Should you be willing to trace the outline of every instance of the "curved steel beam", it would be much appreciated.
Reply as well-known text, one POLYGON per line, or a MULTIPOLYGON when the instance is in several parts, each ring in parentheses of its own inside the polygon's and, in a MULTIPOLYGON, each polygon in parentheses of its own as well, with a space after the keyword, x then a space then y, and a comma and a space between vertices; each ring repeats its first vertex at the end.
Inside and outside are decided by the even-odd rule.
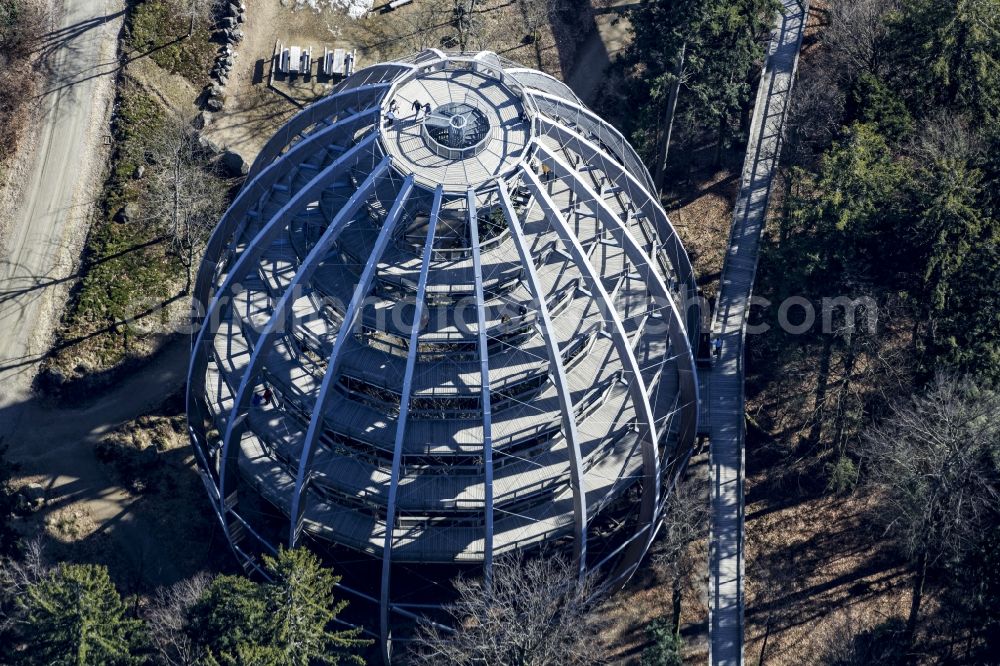
POLYGON ((202 398, 204 391, 208 352, 220 324, 232 302, 231 290, 236 283, 241 280, 258 264, 263 253, 273 242, 285 227, 285 223, 300 212, 332 182, 354 163, 357 156, 372 147, 377 136, 373 133, 345 152, 315 177, 266 222, 234 264, 210 301, 200 328, 193 344, 188 376, 188 391, 189 423, 192 413, 196 417, 194 421, 200 428, 203 416, 198 408, 198 400, 202 398))
POLYGON ((660 241, 664 243, 674 269, 680 282, 686 285, 687 292, 683 309, 687 332, 693 346, 697 344, 701 326, 700 307, 697 296, 697 289, 693 267, 676 231, 665 213, 647 189, 642 186, 628 171, 607 156, 605 152, 581 135, 544 117, 538 117, 539 128, 547 134, 553 135, 561 145, 572 149, 598 168, 617 186, 627 191, 632 201, 638 203, 646 216, 653 222, 660 237, 660 241))
POLYGON ((549 359, 549 365, 560 404, 563 434, 566 439, 570 470, 571 489, 573 493, 574 517, 576 538, 574 544, 579 576, 583 577, 586 571, 587 533, 588 520, 587 513, 586 484, 583 471, 582 457, 575 418, 575 410, 568 384, 560 350, 554 332, 545 296, 541 291, 530 248, 525 239, 521 225, 502 178, 497 178, 497 183, 502 207, 525 274, 528 288, 538 308, 541 330, 549 359))
POLYGON ((696 437, 699 414, 700 397, 694 356, 690 342, 684 330, 684 321, 672 295, 652 260, 645 252, 628 227, 595 190, 575 176, 573 168, 541 142, 536 141, 538 159, 547 165, 572 188, 580 201, 593 201, 596 206, 596 214, 605 227, 611 229, 621 242, 623 251, 657 301, 663 315, 669 325, 669 337, 672 347, 680 352, 676 355, 683 358, 683 366, 678 365, 679 385, 684 401, 681 407, 683 414, 680 436, 681 446, 692 447, 696 437))
MULTIPOLYGON (((252 181, 256 176, 273 163, 273 161, 290 142, 305 129, 323 120, 340 110, 340 103, 351 100, 351 96, 356 97, 359 104, 372 103, 379 101, 393 84, 390 80, 382 83, 366 85, 335 92, 302 109, 284 125, 267 141, 258 154, 248 172, 247 182, 252 181)), ((360 111, 378 110, 379 106, 376 102, 373 106, 367 106, 360 111)))
MULTIPOLYGON (((245 222, 248 212, 282 179, 289 176, 290 171, 328 146, 328 142, 346 130, 352 132, 363 123, 371 121, 370 116, 377 114, 377 106, 352 115, 308 137, 291 148, 280 163, 273 163, 258 174, 248 178, 236 198, 227 210, 209 238, 198 272, 193 293, 194 302, 200 307, 207 304, 212 280, 215 274, 215 269, 222 257, 223 251, 241 223, 245 222)), ((192 317, 196 321, 199 313, 195 312, 192 317)))
POLYGON ((392 70, 412 70, 416 63, 400 61, 388 61, 371 65, 359 70, 339 83, 333 89, 334 93, 369 84, 373 79, 377 82, 392 82, 401 72, 392 70), (350 84, 355 84, 355 79, 361 81, 356 86, 350 84))
POLYGON ((530 168, 522 163, 521 172, 550 225, 556 232, 565 247, 572 257, 605 322, 611 325, 611 340, 626 371, 633 376, 628 386, 639 425, 644 478, 641 513, 644 522, 652 522, 655 518, 659 494, 658 436, 655 420, 650 403, 646 383, 618 311, 578 239, 567 224, 559 208, 530 168))
POLYGON ((554 95, 541 91, 527 93, 533 97, 533 103, 537 106, 540 101, 554 107, 551 114, 562 119, 571 121, 576 125, 592 129, 585 123, 581 123, 581 116, 592 126, 598 130, 593 132, 614 152, 621 153, 616 155, 621 163, 626 165, 627 169, 635 179, 641 180, 645 188, 652 192, 656 191, 653 180, 645 164, 639 157, 634 148, 616 128, 585 106, 572 104, 554 95), (566 113, 559 113, 558 109, 567 109, 571 112, 580 115, 576 118, 569 117, 566 113), (611 137, 602 136, 602 131, 607 132, 611 137), (614 139, 614 146, 610 139, 614 139))
POLYGON ((547 117, 539 117, 540 132, 553 137, 559 144, 572 150, 581 156, 586 163, 595 166, 605 173, 611 182, 628 193, 630 199, 636 203, 653 223, 663 242, 668 246, 670 257, 679 278, 683 282, 693 279, 694 271, 674 227, 648 188, 643 185, 636 176, 618 162, 608 157, 608 152, 572 128, 564 126, 547 117))
MULTIPOLYGON (((668 323, 668 337, 677 357, 678 388, 682 399, 680 407, 681 421, 678 437, 678 449, 691 451, 695 443, 700 413, 700 397, 694 356, 689 340, 684 331, 684 323, 673 297, 655 266, 631 232, 628 226, 587 183, 575 176, 574 169, 540 141, 536 141, 536 157, 573 189, 579 201, 594 201, 598 218, 620 240, 622 248, 630 262, 635 268, 658 304, 662 315, 668 323)), ((655 530, 648 530, 646 539, 634 540, 622 559, 619 569, 637 565, 648 550, 655 535, 655 530)), ((660 519, 661 500, 657 505, 653 518, 653 524, 660 519)), ((648 515, 648 509, 644 506, 644 516, 648 515)), ((661 482, 659 473, 656 482, 661 482)))
POLYGON ((533 70, 529 68, 518 67, 503 70, 505 74, 509 75, 524 88, 539 92, 545 92, 544 86, 532 83, 532 80, 543 80, 545 85, 551 85, 555 89, 560 91, 560 96, 572 103, 583 105, 582 101, 572 90, 568 85, 554 77, 538 70, 533 70))
POLYGON ((416 360, 425 302, 426 287, 435 236, 443 194, 443 186, 437 186, 428 221, 428 228, 415 299, 415 308, 401 393, 400 406, 394 444, 383 548, 380 595, 380 647, 384 662, 389 664, 389 596, 391 580, 391 556, 402 451, 412 390, 412 381, 416 360))
MULTIPOLYGON (((284 291, 254 348, 235 397, 233 407, 227 420, 222 449, 222 465, 219 484, 221 498, 227 503, 226 483, 229 477, 236 475, 239 451, 239 440, 245 430, 245 419, 249 409, 251 396, 266 355, 279 331, 285 327, 300 284, 308 284, 313 274, 332 243, 374 190, 375 182, 388 171, 391 158, 385 157, 368 176, 337 214, 301 264, 284 291)), ((288 219, 332 181, 335 176, 331 166, 325 173, 330 172, 323 180, 319 175, 309 187, 305 188, 284 208, 276 214, 271 223, 283 228, 288 219)))
POLYGON ((478 216, 475 191, 471 188, 467 194, 472 252, 477 318, 477 344, 480 362, 481 398, 483 417, 484 498, 484 520, 485 524, 484 545, 484 578, 488 587, 492 580, 493 547, 494 535, 493 484, 492 418, 488 352, 480 241, 478 227, 478 216))
POLYGON ((385 219, 363 269, 346 311, 330 355, 303 444, 291 505, 290 517, 289 548, 295 548, 304 514, 304 499, 317 441, 323 428, 326 406, 330 392, 338 377, 344 349, 349 340, 377 272, 378 264, 392 236, 393 231, 413 188, 413 174, 404 179, 396 198, 385 219))

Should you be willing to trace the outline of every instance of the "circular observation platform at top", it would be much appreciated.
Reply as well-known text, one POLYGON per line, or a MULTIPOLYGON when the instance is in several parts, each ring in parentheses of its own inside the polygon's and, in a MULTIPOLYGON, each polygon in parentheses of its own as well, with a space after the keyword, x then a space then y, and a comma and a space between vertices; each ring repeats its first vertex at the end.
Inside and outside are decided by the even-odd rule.
POLYGON ((400 81, 382 101, 383 118, 381 132, 384 147, 399 171, 413 173, 416 181, 433 187, 441 184, 446 192, 465 192, 498 177, 512 173, 523 159, 532 138, 531 123, 521 94, 506 83, 498 62, 495 68, 487 62, 475 60, 448 60, 418 71, 400 81), (389 122, 391 108, 396 119, 389 122))

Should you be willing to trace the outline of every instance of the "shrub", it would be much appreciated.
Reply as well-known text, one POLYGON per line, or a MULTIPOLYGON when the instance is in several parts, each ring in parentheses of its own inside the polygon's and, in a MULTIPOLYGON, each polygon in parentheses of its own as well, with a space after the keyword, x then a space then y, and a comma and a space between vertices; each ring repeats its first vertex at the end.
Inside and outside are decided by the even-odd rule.
POLYGON ((653 643, 642 652, 641 662, 642 666, 682 666, 683 662, 680 655, 681 642, 679 636, 674 633, 670 617, 660 617, 650 622, 646 629, 647 638, 653 643))
POLYGON ((846 456, 842 456, 835 462, 830 464, 827 468, 828 475, 827 490, 832 493, 839 494, 847 493, 853 490, 857 484, 858 480, 858 471, 856 466, 852 460, 846 456))
POLYGON ((48 22, 47 7, 39 0, 0 0, 0 164, 14 154, 29 115, 27 107, 35 94, 38 78, 31 70, 32 53, 48 22))

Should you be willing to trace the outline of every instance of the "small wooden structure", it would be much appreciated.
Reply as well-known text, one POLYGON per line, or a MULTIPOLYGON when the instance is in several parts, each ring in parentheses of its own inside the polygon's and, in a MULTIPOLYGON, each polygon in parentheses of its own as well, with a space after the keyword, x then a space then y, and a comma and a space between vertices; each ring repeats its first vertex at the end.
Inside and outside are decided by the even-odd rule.
POLYGON ((277 61, 277 71, 284 75, 299 74, 307 76, 311 73, 312 64, 311 47, 303 47, 295 46, 283 47, 280 42, 276 44, 275 50, 277 61))
POLYGON ((345 77, 349 76, 353 73, 354 65, 356 58, 356 51, 353 50, 349 52, 342 48, 337 48, 331 49, 324 46, 324 55, 320 65, 320 73, 325 76, 330 77, 345 77))

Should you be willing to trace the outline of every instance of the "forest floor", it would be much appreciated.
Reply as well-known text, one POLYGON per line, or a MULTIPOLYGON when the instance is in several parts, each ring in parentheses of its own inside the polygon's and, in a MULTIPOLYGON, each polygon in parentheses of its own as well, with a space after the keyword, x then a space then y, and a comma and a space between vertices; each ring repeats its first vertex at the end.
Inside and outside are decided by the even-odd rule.
POLYGON ((807 663, 823 663, 823 657, 846 636, 852 637, 892 617, 903 617, 909 605, 910 577, 881 545, 868 522, 872 496, 801 496, 791 487, 780 493, 771 488, 768 468, 774 465, 760 449, 752 449, 748 454, 746 541, 746 606, 745 655, 747 663, 796 666, 807 663))
MULTIPOLYGON (((839 376, 820 377, 822 342, 793 346, 792 336, 783 337, 785 347, 776 350, 766 336, 747 336, 747 402, 745 592, 746 598, 745 657, 748 663, 788 665, 821 662, 832 646, 849 644, 855 636, 891 618, 906 617, 912 579, 871 520, 877 500, 864 486, 841 495, 826 487, 827 474, 823 461, 797 453, 814 433, 814 421, 822 411, 816 403, 820 382, 834 384, 842 380, 839 376)), ((765 274, 755 287, 755 295, 777 300, 773 292, 779 285, 768 284, 768 246, 777 242, 773 226, 766 230, 760 269, 765 274)), ((772 216, 780 209, 780 200, 772 201, 772 216)))
POLYGON ((189 576, 204 568, 216 568, 229 553, 218 537, 217 524, 207 509, 205 493, 187 440, 182 395, 189 347, 186 338, 176 338, 155 355, 140 372, 131 373, 112 389, 78 407, 66 408, 35 398, 21 406, 24 418, 9 436, 10 456, 22 466, 15 485, 40 484, 44 489, 44 502, 21 523, 21 530, 29 539, 39 535, 47 558, 56 561, 97 562, 107 565, 124 593, 144 593, 189 576))
POLYGON ((625 14, 628 8, 636 3, 632 0, 601 0, 592 3, 593 27, 580 45, 575 66, 568 69, 564 80, 581 99, 590 104, 601 91, 606 82, 606 70, 611 63, 621 52, 629 42, 631 26, 625 14))
MULTIPOLYGON (((648 557, 628 585, 607 599, 598 613, 607 621, 600 636, 613 665, 639 665, 642 652, 648 644, 646 627, 652 621, 670 613, 673 581, 661 572, 648 557)), ((703 664, 708 656, 707 625, 708 615, 707 574, 691 578, 683 589, 681 619, 682 653, 685 663, 703 664)), ((700 484, 705 492, 705 502, 708 503, 708 449, 706 445, 693 455, 683 482, 689 484, 700 484)), ((691 545, 690 557, 695 561, 708 561, 708 539, 701 539, 691 545)))

